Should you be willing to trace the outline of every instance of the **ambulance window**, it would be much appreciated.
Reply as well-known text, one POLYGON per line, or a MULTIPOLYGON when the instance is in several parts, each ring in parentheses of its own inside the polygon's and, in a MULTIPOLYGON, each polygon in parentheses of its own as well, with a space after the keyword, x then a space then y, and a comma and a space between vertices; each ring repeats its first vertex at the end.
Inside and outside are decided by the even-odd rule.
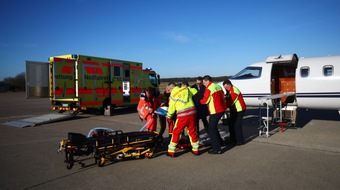
POLYGON ((310 71, 309 67, 302 67, 300 70, 300 74, 302 78, 305 78, 309 76, 309 69, 310 71))
POLYGON ((153 86, 157 87, 157 78, 155 74, 150 74, 149 77, 150 82, 153 86))
POLYGON ((121 76, 120 71, 120 67, 118 66, 114 66, 114 76, 121 76))
POLYGON ((237 74, 231 77, 231 79, 244 79, 259 78, 261 75, 262 67, 247 67, 237 74))
POLYGON ((328 77, 326 76, 332 76, 333 74, 333 66, 328 65, 323 67, 323 72, 324 76, 328 77))

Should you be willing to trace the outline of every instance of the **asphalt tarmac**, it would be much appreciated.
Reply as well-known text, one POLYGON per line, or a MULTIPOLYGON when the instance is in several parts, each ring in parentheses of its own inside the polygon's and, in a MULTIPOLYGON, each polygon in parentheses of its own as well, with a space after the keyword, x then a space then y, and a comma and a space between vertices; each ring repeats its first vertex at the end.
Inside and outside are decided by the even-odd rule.
MULTIPOLYGON (((2 153, 0 160, 0 189, 128 189, 256 189, 340 189, 340 117, 337 111, 321 110, 299 110, 296 128, 287 128, 282 132, 277 128, 272 128, 273 135, 269 137, 258 137, 258 130, 259 124, 257 116, 258 110, 248 110, 244 119, 244 135, 248 142, 241 146, 234 146, 228 145, 223 147, 223 155, 211 155, 207 153, 209 147, 200 148, 201 156, 195 156, 186 150, 179 150, 176 158, 165 157, 166 146, 151 159, 136 159, 120 161, 114 163, 106 162, 105 167, 98 167, 91 158, 85 161, 85 168, 78 164, 68 171, 64 162, 64 154, 57 154, 60 139, 66 139, 68 132, 76 132, 85 134, 94 127, 106 127, 126 132, 139 130, 145 123, 139 120, 135 109, 117 109, 114 116, 102 116, 91 113, 82 113, 70 120, 46 124, 34 127, 20 128, 3 125, 4 122, 50 113, 50 103, 48 99, 26 99, 24 93, 0 93, 0 149, 2 153)), ((227 127, 220 123, 219 128, 227 132, 227 127)))

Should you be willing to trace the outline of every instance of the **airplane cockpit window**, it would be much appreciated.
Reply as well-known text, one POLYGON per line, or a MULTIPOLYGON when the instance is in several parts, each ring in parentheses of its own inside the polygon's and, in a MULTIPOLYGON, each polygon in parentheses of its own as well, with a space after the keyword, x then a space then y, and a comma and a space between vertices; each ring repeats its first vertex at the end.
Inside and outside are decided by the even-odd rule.
POLYGON ((333 74, 333 66, 329 65, 327 65, 323 67, 323 72, 325 77, 326 76, 327 77, 328 76, 332 76, 333 74))
POLYGON ((309 69, 310 71, 309 67, 302 67, 300 70, 300 74, 302 78, 305 78, 309 76, 309 69))
POLYGON ((230 78, 232 79, 244 79, 259 78, 261 75, 262 67, 247 67, 235 75, 230 78))

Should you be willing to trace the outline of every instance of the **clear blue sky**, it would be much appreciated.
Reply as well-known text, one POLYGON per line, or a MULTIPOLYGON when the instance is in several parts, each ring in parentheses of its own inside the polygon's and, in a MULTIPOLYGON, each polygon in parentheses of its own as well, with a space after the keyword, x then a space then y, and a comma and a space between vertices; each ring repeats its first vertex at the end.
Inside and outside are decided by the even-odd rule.
POLYGON ((335 0, 0 0, 0 80, 6 77, 14 77, 18 74, 25 71, 25 60, 46 62, 50 56, 68 54, 81 54, 142 62, 145 67, 151 67, 159 73, 163 78, 178 77, 194 77, 200 75, 223 76, 236 74, 240 70, 252 63, 265 60, 267 56, 295 53, 300 57, 309 57, 335 55, 340 55, 340 0, 335 0))

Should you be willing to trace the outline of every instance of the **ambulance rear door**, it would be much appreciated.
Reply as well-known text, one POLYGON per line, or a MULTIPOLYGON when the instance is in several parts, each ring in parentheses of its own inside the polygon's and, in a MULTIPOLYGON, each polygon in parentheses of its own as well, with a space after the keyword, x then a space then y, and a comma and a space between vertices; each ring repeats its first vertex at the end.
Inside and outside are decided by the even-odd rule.
POLYGON ((75 60, 59 58, 54 58, 52 62, 51 63, 51 74, 50 78, 52 79, 51 84, 51 97, 56 100, 57 99, 72 99, 77 98, 77 94, 76 83, 75 84, 76 78, 76 62, 75 60))

